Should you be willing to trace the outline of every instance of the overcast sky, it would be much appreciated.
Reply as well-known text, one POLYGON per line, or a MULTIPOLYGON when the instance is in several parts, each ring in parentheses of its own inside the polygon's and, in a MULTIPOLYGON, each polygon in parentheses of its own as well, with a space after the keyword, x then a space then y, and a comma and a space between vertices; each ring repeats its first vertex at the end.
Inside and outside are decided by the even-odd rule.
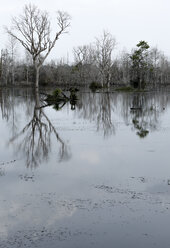
POLYGON ((32 1, 16 0, 5 0, 1 3, 0 14, 0 34, 1 36, 0 49, 5 48, 6 44, 6 36, 3 30, 3 25, 10 26, 10 21, 12 16, 16 16, 23 11, 22 10, 25 3, 33 3, 39 7, 40 9, 48 11, 53 19, 57 10, 63 10, 68 12, 72 18, 69 33, 62 36, 59 41, 57 41, 56 46, 52 52, 50 58, 56 59, 64 56, 65 58, 68 52, 71 60, 72 54, 73 47, 80 45, 88 44, 94 41, 95 37, 99 37, 104 29, 110 32, 117 40, 117 51, 121 51, 125 48, 129 51, 141 40, 145 40, 152 46, 156 46, 168 56, 170 56, 170 34, 169 30, 170 16, 170 0, 141 0, 143 1, 135 0, 36 0, 32 1))

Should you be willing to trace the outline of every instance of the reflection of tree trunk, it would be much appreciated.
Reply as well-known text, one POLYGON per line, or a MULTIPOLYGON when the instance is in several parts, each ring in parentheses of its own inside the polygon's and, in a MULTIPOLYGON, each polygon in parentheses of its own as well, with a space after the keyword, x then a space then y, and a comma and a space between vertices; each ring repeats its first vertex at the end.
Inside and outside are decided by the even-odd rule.
POLYGON ((111 99, 111 95, 112 94, 103 92, 103 93, 98 94, 92 93, 86 94, 82 94, 81 99, 82 97, 83 103, 81 107, 79 104, 79 115, 82 117, 91 121, 96 121, 97 131, 102 131, 105 137, 106 137, 114 133, 115 131, 115 127, 113 122, 112 124, 112 114, 111 99), (82 107, 82 112, 81 110, 82 107))
POLYGON ((29 69, 27 65, 26 70, 26 78, 27 84, 28 86, 29 78, 29 69))
POLYGON ((16 140, 20 138, 22 140, 21 141, 18 147, 18 150, 24 150, 22 151, 26 154, 27 162, 27 167, 31 166, 38 166, 45 158, 47 161, 49 151, 51 148, 51 134, 53 133, 55 136, 60 145, 59 154, 60 161, 64 159, 68 159, 70 158, 70 154, 69 153, 66 145, 59 135, 55 128, 47 116, 44 112, 40 105, 39 93, 38 88, 35 88, 35 105, 33 114, 33 118, 31 120, 22 130, 22 131, 15 136, 10 140, 10 143, 12 143, 16 140))
POLYGON ((39 71, 40 69, 37 65, 35 68, 36 74, 36 79, 35 86, 38 90, 39 86, 39 71))
POLYGON ((100 96, 100 110, 98 116, 98 130, 101 125, 102 125, 104 133, 104 136, 106 136, 114 131, 114 127, 112 123, 111 116, 111 111, 110 98, 110 94, 108 93, 102 93, 100 96))
POLYGON ((39 88, 37 87, 35 87, 35 109, 39 109, 40 108, 40 104, 39 93, 39 88))

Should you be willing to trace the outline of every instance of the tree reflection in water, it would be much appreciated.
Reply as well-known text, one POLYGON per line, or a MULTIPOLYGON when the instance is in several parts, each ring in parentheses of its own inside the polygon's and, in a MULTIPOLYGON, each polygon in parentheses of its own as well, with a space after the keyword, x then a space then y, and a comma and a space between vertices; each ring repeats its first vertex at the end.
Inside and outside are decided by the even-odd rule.
POLYGON ((111 106, 110 93, 104 93, 100 95, 99 102, 99 110, 97 118, 97 130, 98 130, 102 129, 103 131, 104 137, 109 136, 114 133, 115 133, 115 127, 112 121, 112 115, 111 106))
POLYGON ((121 117, 127 126, 132 125, 132 128, 140 138, 145 138, 149 133, 158 129, 160 122, 159 124, 160 115, 163 109, 165 109, 169 102, 169 96, 164 92, 155 92, 117 93, 108 93, 102 92, 100 93, 90 93, 82 94, 80 98, 82 102, 78 103, 78 110, 77 114, 79 118, 83 118, 95 122, 98 131, 102 131, 104 136, 107 137, 115 133, 118 126, 116 119, 121 117))
POLYGON ((49 154, 51 150, 51 136, 54 135, 59 144, 59 151, 58 153, 59 157, 59 161, 66 160, 68 160, 71 156, 68 146, 64 142, 59 135, 59 134, 54 126, 48 117, 45 113, 43 109, 43 106, 41 106, 39 96, 39 92, 35 92, 35 104, 32 118, 26 126, 19 132, 10 139, 9 143, 12 144, 16 143, 19 139, 19 143, 17 145, 17 151, 21 151, 25 154, 26 158, 26 163, 27 167, 35 167, 37 166, 45 160, 48 160, 49 154))
POLYGON ((34 98, 32 96, 32 90, 28 89, 24 89, 12 88, 1 88, 0 93, 0 107, 1 111, 2 119, 6 120, 6 121, 10 127, 11 134, 12 136, 16 134, 18 129, 18 124, 20 115, 21 114, 17 112, 17 107, 21 105, 24 106, 26 115, 29 117, 32 111, 34 98), (18 96, 20 97, 15 97, 18 96))
POLYGON ((83 94, 83 92, 80 96, 82 102, 78 103, 78 113, 77 113, 80 118, 88 119, 90 121, 94 121, 96 125, 97 131, 102 131, 104 136, 104 137, 108 137, 111 135, 115 133, 115 128, 113 120, 112 122, 113 107, 111 97, 111 93, 102 92, 103 93, 89 93, 83 94))
POLYGON ((159 124, 159 121, 160 109, 164 107, 162 106, 157 107, 158 103, 158 102, 155 101, 155 98, 149 97, 148 98, 147 94, 141 93, 137 93, 139 94, 134 94, 132 100, 131 111, 132 123, 137 132, 136 133, 140 138, 144 138, 148 135, 150 131, 153 131, 157 129, 159 124))
MULTIPOLYGON (((135 131, 138 136, 142 138, 147 137, 148 134, 158 129, 160 122, 160 116, 166 109, 170 101, 169 96, 166 92, 138 93, 108 93, 104 92, 98 93, 86 93, 80 92, 78 103, 74 112, 76 118, 82 118, 94 123, 96 130, 102 132, 104 137, 108 137, 115 133, 116 129, 121 121, 126 125, 132 127, 132 131, 135 131)), ((0 101, 2 118, 6 120, 12 136, 9 143, 13 145, 19 152, 23 153, 26 158, 26 163, 27 167, 36 167, 43 161, 48 160, 50 152, 54 144, 52 146, 52 138, 57 139, 59 161, 68 160, 71 156, 69 148, 59 134, 45 111, 45 107, 40 100, 38 91, 33 96, 32 91, 25 92, 22 88, 22 91, 16 92, 12 89, 7 92, 0 92, 0 101), (24 128, 19 130, 21 108, 26 114, 28 121, 24 128)), ((56 107, 57 110, 61 109, 63 106, 61 105, 56 107)))

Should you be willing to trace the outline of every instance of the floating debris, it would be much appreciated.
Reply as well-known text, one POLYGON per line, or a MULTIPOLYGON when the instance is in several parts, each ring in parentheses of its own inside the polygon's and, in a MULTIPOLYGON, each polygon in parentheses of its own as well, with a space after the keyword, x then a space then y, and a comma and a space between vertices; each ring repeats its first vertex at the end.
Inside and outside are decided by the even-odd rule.
POLYGON ((25 174, 25 175, 20 174, 19 177, 21 180, 30 181, 34 182, 34 175, 28 176, 30 175, 25 174))
POLYGON ((0 167, 2 165, 10 164, 16 162, 16 160, 11 160, 13 161, 9 161, 0 163, 0 167))

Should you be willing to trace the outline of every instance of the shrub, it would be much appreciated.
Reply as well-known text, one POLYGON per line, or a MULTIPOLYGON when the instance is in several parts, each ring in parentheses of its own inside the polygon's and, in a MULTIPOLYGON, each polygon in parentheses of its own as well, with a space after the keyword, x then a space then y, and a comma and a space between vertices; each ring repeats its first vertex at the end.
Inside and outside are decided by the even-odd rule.
POLYGON ((116 89, 116 91, 126 91, 124 92, 130 91, 134 91, 134 88, 129 86, 124 86, 126 87, 121 87, 116 89))
POLYGON ((101 89, 102 87, 102 85, 100 83, 96 82, 92 82, 89 87, 89 88, 93 90, 97 89, 101 89))
POLYGON ((58 97, 62 92, 63 91, 59 88, 56 88, 53 92, 53 96, 58 97))

